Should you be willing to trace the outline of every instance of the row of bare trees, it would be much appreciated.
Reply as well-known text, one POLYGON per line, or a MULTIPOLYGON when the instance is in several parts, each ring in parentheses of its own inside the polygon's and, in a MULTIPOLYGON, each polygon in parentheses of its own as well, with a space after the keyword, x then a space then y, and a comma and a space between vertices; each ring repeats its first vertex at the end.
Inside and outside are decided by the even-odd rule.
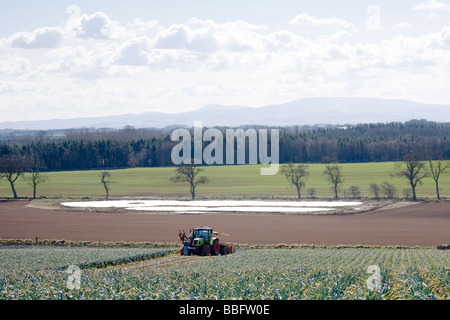
POLYGON ((15 155, 4 155, 0 160, 0 179, 5 179, 9 182, 14 199, 17 199, 18 197, 15 187, 15 183, 19 178, 23 178, 33 189, 33 198, 36 198, 37 190, 37 186, 48 179, 46 175, 41 172, 39 166, 31 159, 15 155))
MULTIPOLYGON (((417 200, 416 189, 417 185, 422 184, 424 178, 431 176, 434 180, 436 189, 437 199, 440 200, 439 185, 439 178, 446 170, 450 168, 450 161, 421 161, 412 156, 407 158, 402 162, 397 165, 398 171, 392 174, 393 177, 405 178, 411 186, 412 198, 415 202, 417 200)), ((189 185, 192 199, 194 201, 196 187, 200 184, 205 184, 209 182, 208 177, 199 175, 203 169, 195 166, 181 166, 176 169, 176 175, 169 179, 175 183, 184 183, 189 185)), ((291 163, 281 166, 281 172, 286 178, 290 184, 296 187, 298 199, 301 199, 301 190, 306 185, 306 181, 309 176, 308 165, 304 164, 299 164, 295 165, 291 163)), ((343 166, 336 163, 327 164, 323 173, 331 185, 334 192, 335 199, 338 199, 341 186, 344 181, 343 172, 343 166)), ((390 199, 394 198, 396 193, 396 186, 386 181, 380 186, 374 183, 370 184, 370 190, 374 195, 378 199, 381 194, 390 199)), ((360 188, 352 185, 348 190, 354 199, 360 195, 360 188)), ((311 196, 315 196, 315 188, 308 189, 311 196)))
POLYGON ((412 198, 415 202, 417 200, 416 189, 417 186, 422 184, 424 179, 428 177, 432 177, 435 183, 435 186, 437 198, 439 201, 441 199, 439 189, 439 179, 444 172, 450 168, 450 161, 420 161, 412 155, 406 158, 406 160, 399 164, 400 170, 396 173, 392 175, 394 176, 406 179, 410 185, 412 193, 412 198))
MULTIPOLYGON (((419 160, 412 155, 405 158, 405 160, 397 164, 398 171, 391 174, 391 176, 406 179, 410 186, 412 194, 412 200, 416 201, 417 197, 416 188, 423 183, 423 178, 432 177, 435 183, 437 199, 440 200, 441 198, 439 190, 439 179, 450 167, 450 161, 423 161, 419 160)), ((286 178, 290 184, 296 187, 298 199, 301 199, 301 190, 306 184, 306 179, 309 177, 308 166, 304 164, 299 164, 295 165, 291 163, 282 166, 281 172, 286 178)), ((334 198, 338 200, 338 194, 344 180, 343 175, 343 166, 336 163, 326 164, 323 174, 331 185, 334 192, 334 198)), ((395 185, 385 182, 380 186, 374 183, 370 184, 370 191, 374 194, 375 198, 379 198, 380 193, 391 199, 395 196, 395 185)), ((348 191, 355 197, 360 193, 359 188, 355 186, 351 186, 348 191)))
MULTIPOLYGON (((18 198, 15 186, 15 184, 19 178, 25 179, 28 184, 33 187, 33 199, 36 199, 37 187, 40 183, 47 181, 48 176, 40 172, 36 166, 30 166, 30 162, 23 157, 15 155, 9 155, 0 158, 0 180, 5 179, 9 182, 14 199, 18 198)), ((195 191, 198 184, 205 184, 209 182, 205 176, 198 177, 198 175, 203 169, 193 166, 183 166, 176 169, 176 175, 171 178, 171 181, 175 183, 188 183, 190 187, 190 191, 192 199, 195 200, 195 191)), ((114 183, 112 175, 109 171, 103 171, 99 174, 100 182, 105 190, 107 201, 109 198, 109 193, 111 189, 111 184, 114 183)))
MULTIPOLYGON (((282 175, 284 175, 291 185, 295 186, 297 190, 297 195, 298 199, 301 199, 301 190, 306 184, 306 180, 309 176, 308 165, 304 164, 299 164, 295 165, 291 163, 282 166, 280 171, 282 175)), ((343 176, 343 167, 335 163, 331 164, 326 164, 326 167, 323 173, 331 184, 334 191, 335 199, 338 199, 338 194, 340 186, 344 181, 343 176)))
MULTIPOLYGON (((38 185, 48 180, 48 176, 41 172, 39 166, 32 160, 16 155, 7 155, 0 158, 0 179, 6 179, 9 183, 14 199, 18 198, 15 184, 19 178, 23 178, 33 189, 33 199, 35 199, 37 195, 37 189, 38 185)), ((111 174, 107 171, 103 171, 100 175, 101 181, 106 192, 106 199, 110 198, 109 197, 110 185, 113 183, 111 174)))
MULTIPOLYGON (((189 185, 192 200, 194 200, 196 195, 196 187, 200 184, 205 184, 209 182, 208 178, 205 176, 198 176, 204 169, 194 166, 181 166, 176 169, 175 176, 171 177, 170 181, 174 183, 184 183, 189 185)), ((101 183, 105 189, 106 195, 106 200, 110 199, 109 198, 109 192, 111 188, 111 184, 114 183, 112 177, 111 173, 108 171, 102 171, 99 176, 101 183)))

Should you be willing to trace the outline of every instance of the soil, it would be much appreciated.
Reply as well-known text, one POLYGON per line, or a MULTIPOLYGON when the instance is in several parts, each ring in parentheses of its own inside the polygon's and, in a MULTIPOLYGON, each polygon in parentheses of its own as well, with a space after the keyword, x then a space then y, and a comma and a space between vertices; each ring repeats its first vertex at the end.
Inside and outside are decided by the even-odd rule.
POLYGON ((401 202, 384 205, 374 206, 369 210, 351 214, 317 215, 244 214, 144 214, 125 212, 91 212, 79 210, 55 210, 51 207, 37 208, 29 205, 28 200, 0 201, 0 239, 29 239, 79 241, 106 242, 138 242, 171 243, 178 242, 178 231, 203 226, 213 226, 216 231, 223 232, 231 236, 222 237, 221 241, 248 245, 289 244, 327 246, 336 246, 341 245, 431 247, 450 242, 450 201, 431 201, 414 204, 401 202))

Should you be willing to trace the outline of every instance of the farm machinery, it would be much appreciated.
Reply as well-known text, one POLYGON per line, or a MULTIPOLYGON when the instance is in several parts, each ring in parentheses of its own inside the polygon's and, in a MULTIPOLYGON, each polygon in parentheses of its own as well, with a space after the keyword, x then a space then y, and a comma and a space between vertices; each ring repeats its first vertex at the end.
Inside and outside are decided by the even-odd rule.
POLYGON ((180 248, 180 254, 185 255, 201 255, 205 256, 214 255, 224 255, 235 252, 235 245, 228 243, 221 243, 217 236, 221 235, 226 236, 230 235, 224 233, 216 232, 210 227, 203 227, 191 229, 188 237, 183 229, 182 233, 179 229, 179 236, 180 240, 183 244, 180 248))

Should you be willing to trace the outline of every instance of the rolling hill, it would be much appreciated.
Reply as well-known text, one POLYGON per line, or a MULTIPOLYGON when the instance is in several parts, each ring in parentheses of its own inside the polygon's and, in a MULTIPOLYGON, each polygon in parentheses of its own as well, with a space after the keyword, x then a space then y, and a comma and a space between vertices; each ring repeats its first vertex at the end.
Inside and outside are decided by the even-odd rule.
POLYGON ((128 125, 138 128, 151 127, 160 128, 171 125, 183 125, 192 126, 195 121, 202 121, 204 126, 227 126, 234 127, 242 125, 259 125, 276 126, 299 125, 332 124, 349 124, 387 122, 402 122, 414 119, 423 119, 439 122, 450 122, 450 105, 430 104, 425 104, 404 100, 392 100, 368 98, 309 98, 276 105, 271 105, 255 108, 243 106, 210 105, 193 111, 171 114, 159 112, 149 112, 137 114, 127 114, 88 118, 60 119, 43 120, 35 121, 0 122, 0 129, 23 129, 38 130, 84 128, 121 128, 128 125))

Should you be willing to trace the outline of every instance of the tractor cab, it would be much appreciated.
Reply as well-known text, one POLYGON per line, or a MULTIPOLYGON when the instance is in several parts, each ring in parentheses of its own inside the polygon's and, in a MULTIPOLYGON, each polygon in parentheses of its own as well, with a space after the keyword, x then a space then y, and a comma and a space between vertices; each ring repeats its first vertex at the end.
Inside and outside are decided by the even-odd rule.
POLYGON ((194 229, 193 234, 193 240, 192 245, 196 247, 201 246, 207 244, 212 244, 211 241, 213 238, 213 229, 208 227, 203 227, 205 228, 198 228, 194 229))

